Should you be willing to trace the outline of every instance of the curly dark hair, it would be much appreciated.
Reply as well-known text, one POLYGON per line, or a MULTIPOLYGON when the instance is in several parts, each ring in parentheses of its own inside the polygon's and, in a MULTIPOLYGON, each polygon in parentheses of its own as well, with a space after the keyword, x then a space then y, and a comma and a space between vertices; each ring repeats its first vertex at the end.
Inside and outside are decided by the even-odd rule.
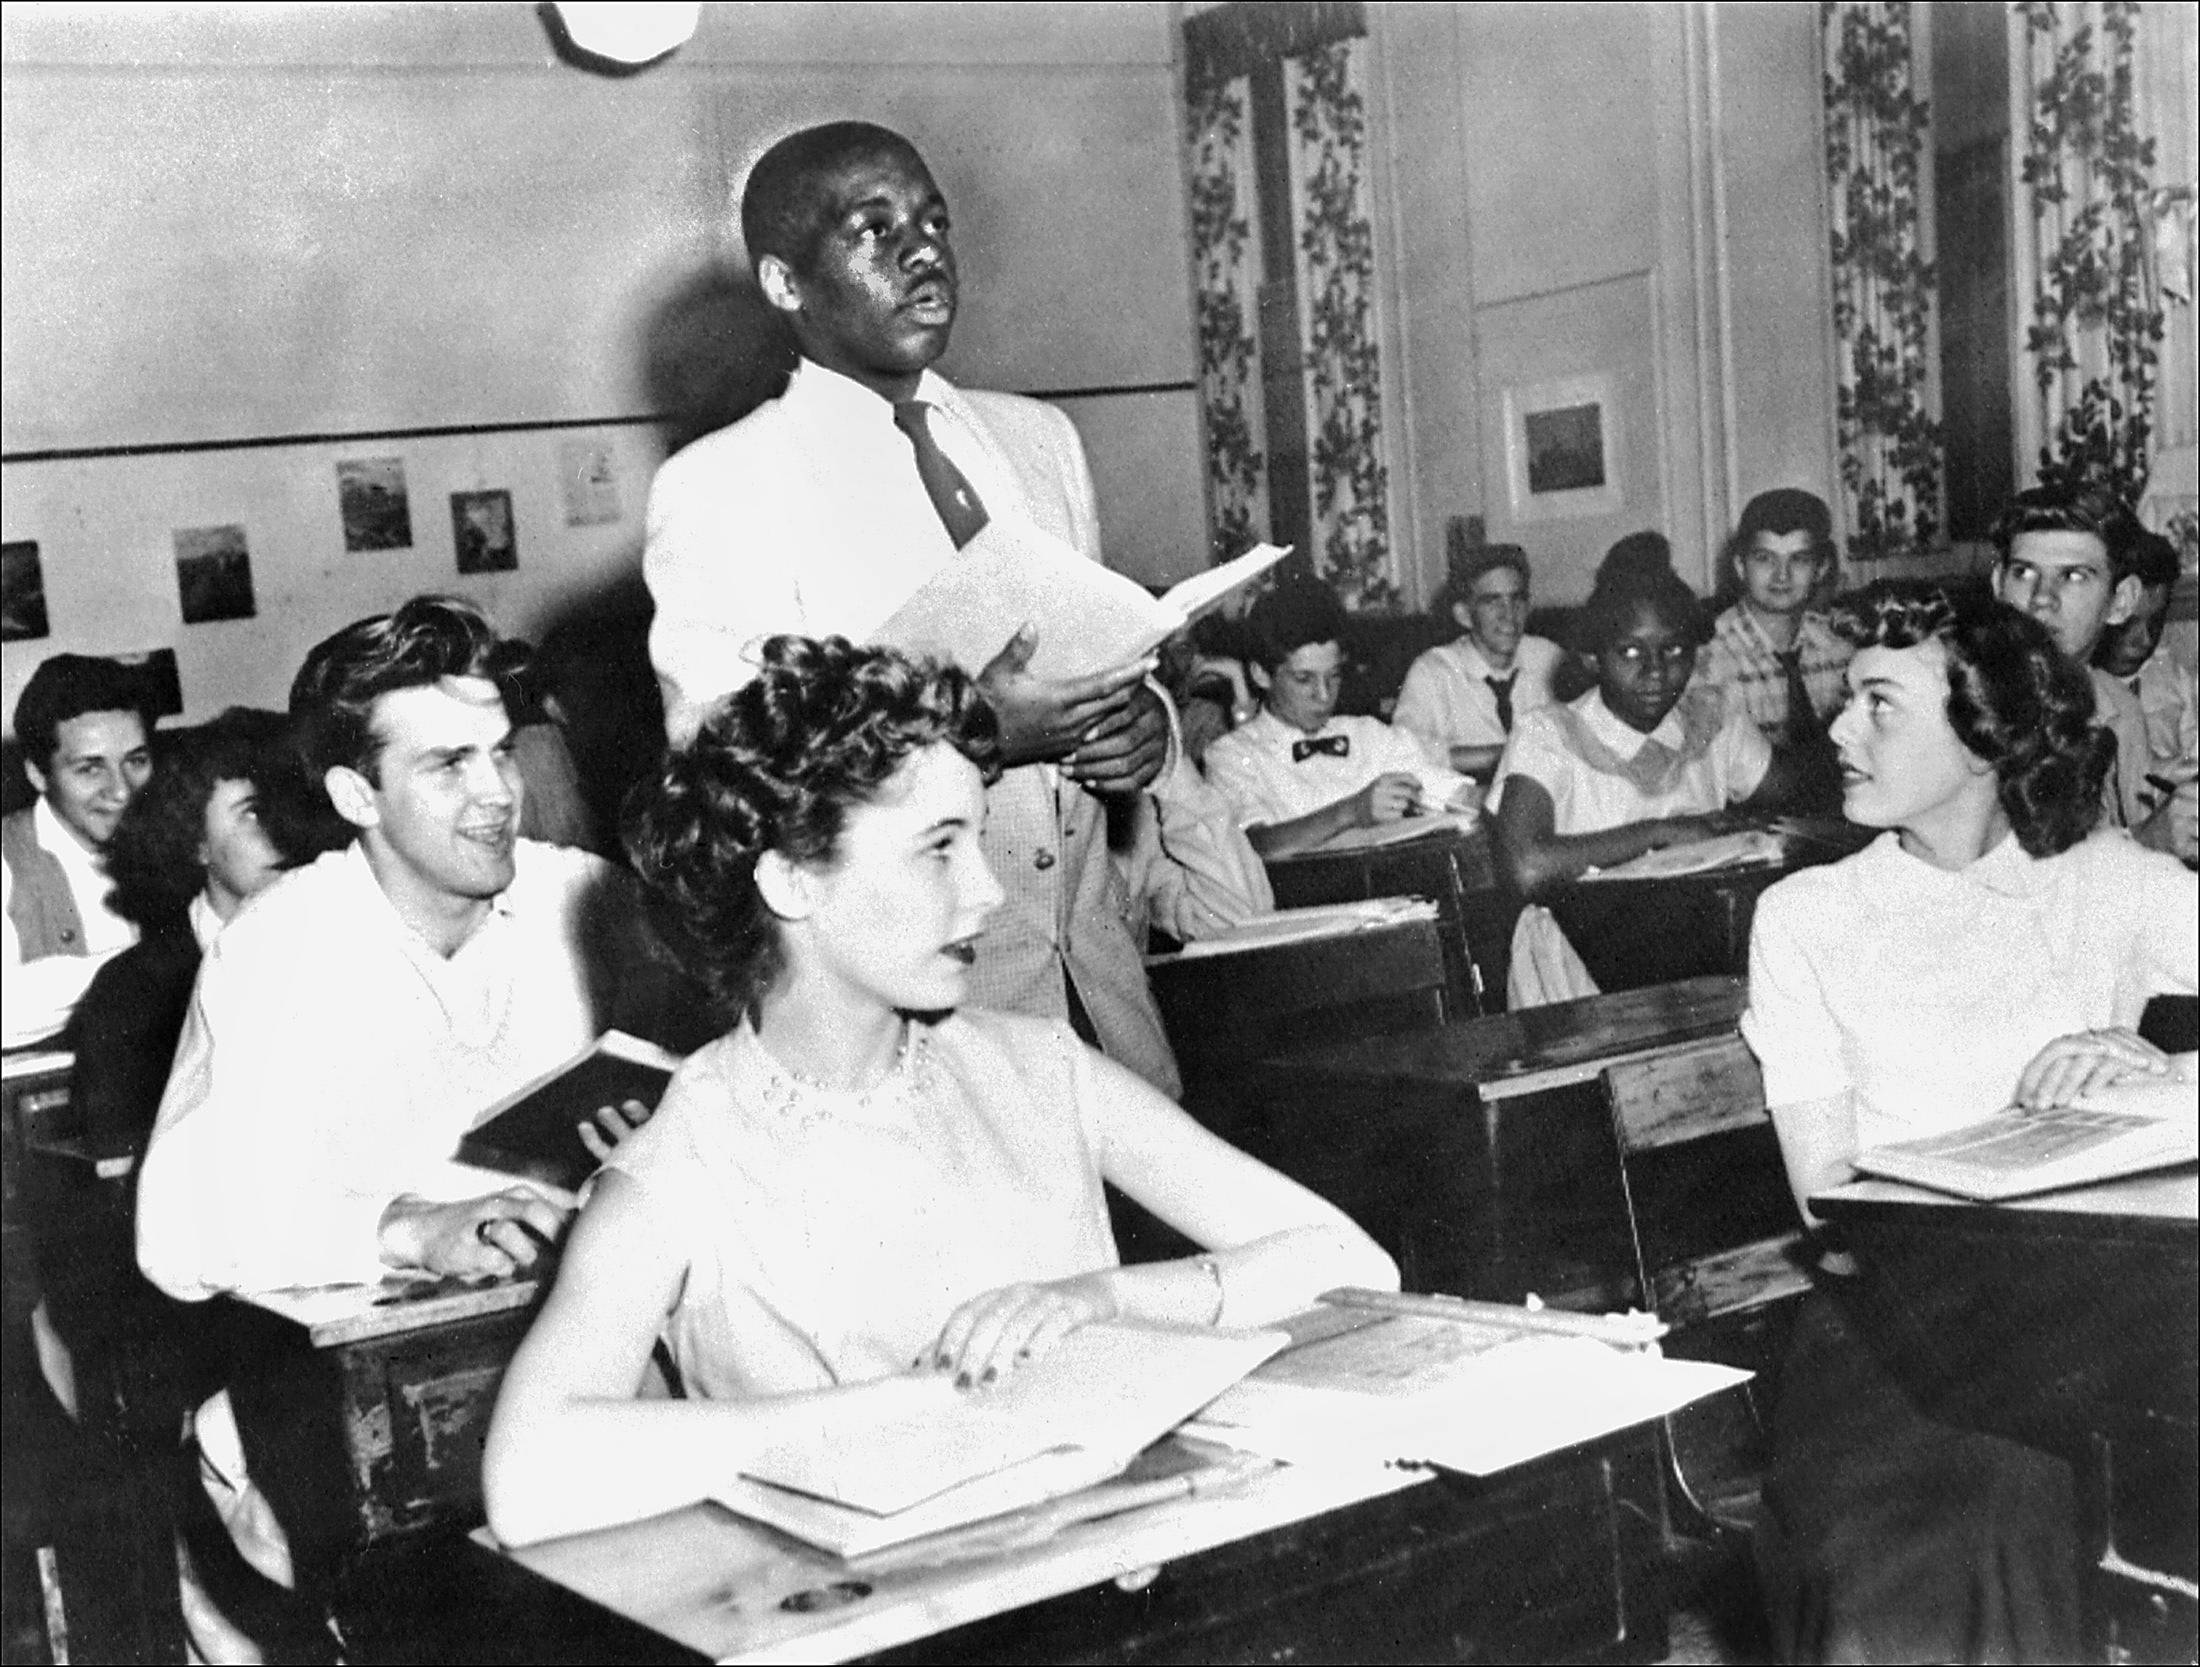
POLYGON ((154 736, 155 714, 149 688, 138 670, 115 660, 69 653, 48 656, 32 673, 20 692, 13 717, 13 728, 26 760, 43 772, 52 769, 60 725, 89 713, 124 711, 137 713, 148 742, 154 736))
POLYGON ((448 596, 424 595, 411 598, 393 612, 354 622, 310 650, 291 687, 289 707, 300 753, 316 777, 335 767, 349 767, 378 783, 378 760, 383 743, 371 725, 375 702, 384 695, 436 684, 446 677, 482 677, 496 682, 510 710, 517 684, 526 671, 527 645, 499 639, 492 625, 471 602, 448 596))
POLYGON ((777 636, 764 643, 759 675, 715 706, 690 744, 674 751, 629 797, 621 825, 626 848, 650 894, 658 926, 689 970, 708 984, 729 1015, 749 1014, 782 969, 779 929, 754 884, 757 862, 769 850, 801 866, 825 866, 835 859, 850 806, 871 802, 911 754, 940 741, 953 746, 992 779, 999 767, 996 714, 964 672, 835 638, 777 636))
POLYGON ((1834 619, 1840 634, 1857 647, 1909 648, 1929 641, 1941 644, 1947 658, 1949 722, 1963 746, 1995 768, 2000 803, 2023 849, 2035 857, 2052 856, 2081 842, 2099 823, 2104 782, 2114 759, 2114 736, 2095 724, 2094 694, 2087 670, 2068 660, 2044 625, 1972 584, 1881 580, 1844 599, 1834 619))
POLYGON ((1289 578, 1261 596, 1247 613, 1246 622, 1253 661, 1270 673, 1303 646, 1336 641, 1342 649, 1349 626, 1346 610, 1328 585, 1315 577, 1289 578))
MULTIPOLYGON (((263 798, 294 797, 302 783, 287 742, 288 726, 281 713, 232 707, 205 724, 164 737, 157 770, 128 805, 105 852, 106 869, 115 886, 110 900, 116 912, 150 930, 169 922, 186 909, 205 881, 202 847, 206 806, 220 782, 247 780, 263 798)), ((293 820, 263 812, 263 823, 278 850, 292 866, 316 853, 298 837, 293 820)))
POLYGON ((1632 621, 1638 608, 1654 608, 1678 625, 1688 641, 1700 648, 1710 635, 1707 609, 1692 588, 1668 566, 1646 561, 1612 561, 1609 557, 1578 617, 1576 646, 1584 653, 1598 655, 1632 621))

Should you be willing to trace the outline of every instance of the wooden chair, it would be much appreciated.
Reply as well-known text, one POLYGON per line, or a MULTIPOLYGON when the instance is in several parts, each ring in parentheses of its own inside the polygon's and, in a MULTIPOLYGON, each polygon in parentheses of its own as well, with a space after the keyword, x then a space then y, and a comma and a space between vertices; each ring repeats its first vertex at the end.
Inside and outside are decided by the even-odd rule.
POLYGON ((1615 1135, 1640 1299, 1672 1327, 1667 1352, 1746 1367, 1760 1374, 1751 1383, 1666 1420, 1669 1478, 1679 1517, 1689 1528, 1716 1533, 1746 1526, 1767 1454, 1767 1408, 1794 1303, 1811 1288, 1799 1251, 1802 1235, 1767 1110, 1757 1064, 1738 1036, 1728 1036, 1607 1069, 1602 1074, 1615 1135))

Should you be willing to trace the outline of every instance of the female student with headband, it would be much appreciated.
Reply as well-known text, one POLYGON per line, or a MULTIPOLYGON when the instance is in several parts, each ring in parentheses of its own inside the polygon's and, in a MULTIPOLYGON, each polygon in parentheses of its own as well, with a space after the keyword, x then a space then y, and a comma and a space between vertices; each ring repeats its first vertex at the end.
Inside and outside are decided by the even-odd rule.
POLYGON ((628 809, 627 844, 687 953, 725 1001, 734 1028, 684 1063, 653 1121, 613 1153, 568 1243, 554 1291, 505 1378, 484 1464, 490 1524, 511 1544, 661 1512, 702 1498, 760 1444, 870 1403, 891 1406, 934 1371, 977 1394, 1081 1325, 1122 1316, 1195 1325, 1270 1321, 1340 1284, 1396 1286, 1387 1256, 1335 1208, 1209 1134, 1170 1101, 1054 1023, 959 1008, 977 937, 1003 896, 977 844, 995 738, 992 715, 965 676, 844 642, 779 637, 765 645, 760 675, 725 701, 628 809), (1119 1267, 1101 1184, 1110 1182, 1210 1252, 1178 1261, 1119 1267), (641 1399, 660 1342, 685 1395, 641 1399))
MULTIPOLYGON (((1857 1151, 1971 1123, 2012 1102, 2059 1105, 2090 1089, 2177 1068, 2131 1029, 2150 994, 2193 991, 2200 976, 2200 880, 2171 858, 2143 850, 2120 832, 2094 832, 2108 755, 2092 718, 2091 686, 2037 622, 1970 589, 1876 584, 1850 602, 1840 624, 1858 650, 1848 669, 1849 701, 1833 725, 1849 819, 1889 831, 1856 857, 1790 877, 1764 895, 1755 915, 1745 1036, 1758 1057, 1791 1185, 1807 1218, 1810 1195, 1849 1178, 1857 1151)), ((1834 1258, 1805 1306, 1784 1368, 1762 1543, 1774 1629, 1791 1661, 2054 1661, 2075 1659, 2075 1548, 2069 1469, 2059 1460, 1999 1438, 1957 1431, 1927 1419, 1867 1350, 1852 1317, 1871 1303, 1871 1284, 1834 1258)))

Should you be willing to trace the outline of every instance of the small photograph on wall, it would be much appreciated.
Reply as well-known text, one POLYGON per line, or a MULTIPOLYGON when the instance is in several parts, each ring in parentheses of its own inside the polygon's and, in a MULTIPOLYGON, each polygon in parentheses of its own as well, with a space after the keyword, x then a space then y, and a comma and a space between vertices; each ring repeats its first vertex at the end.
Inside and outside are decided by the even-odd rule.
POLYGON ((254 617, 256 610, 246 532, 241 525, 176 530, 174 536, 182 620, 186 625, 254 617))
POLYGON ((177 656, 172 646, 157 649, 113 654, 112 658, 138 672, 154 718, 181 715, 184 709, 177 656))
POLYGON ((451 493, 451 509, 457 570, 461 575, 514 570, 517 566, 516 533, 510 491, 499 489, 451 493))
POLYGON ((559 469, 564 491, 566 525, 573 527, 617 523, 623 514, 619 479, 610 444, 600 440, 573 439, 562 442, 559 448, 559 469))
POLYGON ((1617 414, 1609 376, 1589 376, 1507 389, 1503 398, 1509 495, 1514 520, 1543 520, 1615 513, 1622 506, 1617 453, 1617 414))
POLYGON ((33 640, 50 635, 38 542, 26 540, 0 543, 0 641, 33 640))
POLYGON ((396 458, 342 461, 336 465, 340 507, 346 551, 356 552, 411 548, 413 539, 402 459, 396 458))

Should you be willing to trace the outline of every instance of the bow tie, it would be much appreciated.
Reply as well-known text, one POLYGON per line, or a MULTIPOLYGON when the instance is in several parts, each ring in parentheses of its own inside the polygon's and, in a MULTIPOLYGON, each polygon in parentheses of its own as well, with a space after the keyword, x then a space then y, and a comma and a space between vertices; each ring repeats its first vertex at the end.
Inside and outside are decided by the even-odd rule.
POLYGON ((1298 739, 1292 743, 1292 761, 1297 764, 1311 757, 1325 754, 1340 758, 1349 757, 1350 741, 1348 736, 1340 734, 1316 739, 1298 739))

